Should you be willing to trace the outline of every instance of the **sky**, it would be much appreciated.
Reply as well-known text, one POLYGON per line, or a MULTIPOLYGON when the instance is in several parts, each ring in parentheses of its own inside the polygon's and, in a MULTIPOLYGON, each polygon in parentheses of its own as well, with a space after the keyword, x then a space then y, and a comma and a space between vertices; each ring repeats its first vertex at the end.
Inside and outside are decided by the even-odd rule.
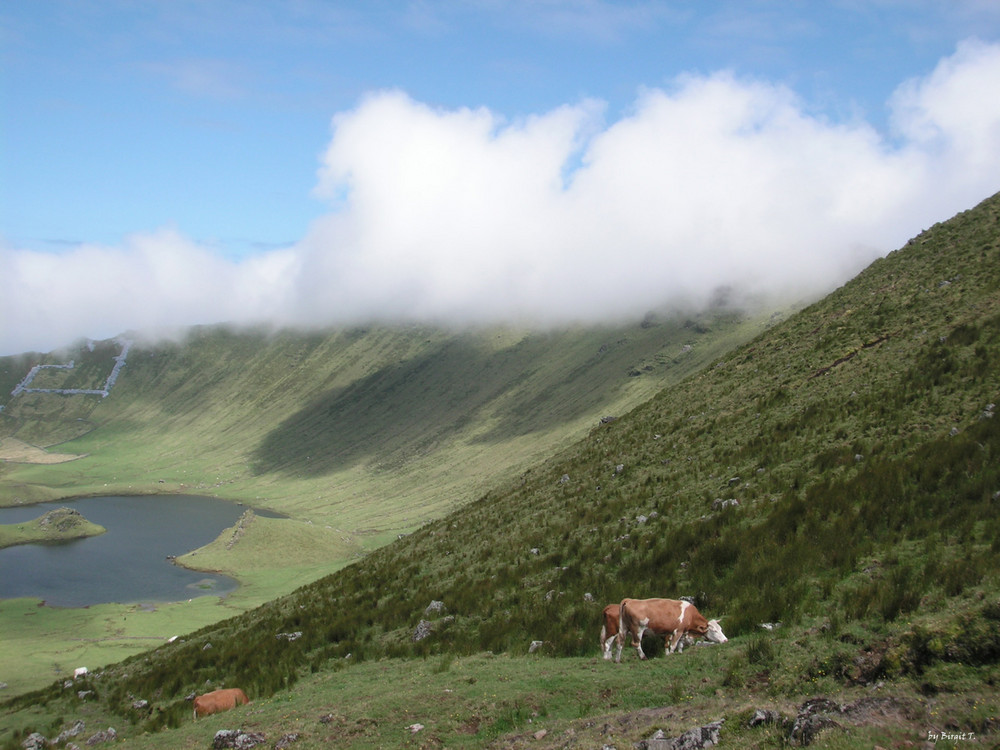
POLYGON ((639 318, 650 309, 699 308, 727 289, 730 299, 811 299, 831 290, 924 229, 1000 191, 1000 4, 994 0, 631 0, 13 0, 0 4, 0 355, 53 349, 83 337, 107 339, 128 330, 166 331, 197 324, 353 325, 374 322, 558 325, 639 318))

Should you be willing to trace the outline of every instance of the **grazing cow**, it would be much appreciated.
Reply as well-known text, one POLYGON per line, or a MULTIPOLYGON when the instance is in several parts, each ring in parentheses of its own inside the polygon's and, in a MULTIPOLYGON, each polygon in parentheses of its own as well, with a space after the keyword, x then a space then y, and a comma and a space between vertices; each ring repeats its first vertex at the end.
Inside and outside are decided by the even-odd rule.
POLYGON ((239 705, 250 703, 246 695, 240 688, 230 688, 217 690, 195 697, 193 704, 194 719, 215 713, 232 709, 239 705))
POLYGON ((641 659, 646 659, 641 647, 642 636, 646 631, 666 636, 665 653, 673 653, 687 633, 704 637, 711 642, 722 643, 727 641, 718 620, 707 621, 692 603, 681 600, 659 599, 647 599, 643 600, 625 599, 620 604, 617 644, 616 663, 620 662, 626 633, 632 635, 632 645, 636 648, 641 659))
POLYGON ((609 604, 604 609, 602 615, 602 625, 600 635, 600 643, 602 648, 604 660, 612 660, 612 644, 616 638, 618 632, 620 604, 609 604))
MULTIPOLYGON (((602 612, 602 625, 600 639, 604 659, 609 660, 613 659, 612 648, 613 644, 619 631, 619 622, 620 604, 608 604, 602 612)), ((695 638, 686 633, 679 642, 677 651, 682 652, 683 648, 694 643, 695 638)))
POLYGON ((80 678, 86 676, 89 670, 85 667, 79 667, 74 670, 74 679, 80 678))

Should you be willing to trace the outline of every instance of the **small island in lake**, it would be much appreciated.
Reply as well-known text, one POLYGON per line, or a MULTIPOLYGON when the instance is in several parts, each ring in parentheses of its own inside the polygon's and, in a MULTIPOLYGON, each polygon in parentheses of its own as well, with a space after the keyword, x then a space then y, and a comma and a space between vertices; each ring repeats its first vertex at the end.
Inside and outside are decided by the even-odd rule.
POLYGON ((0 548, 21 544, 59 542, 80 538, 99 535, 105 532, 105 528, 89 521, 76 510, 64 507, 49 512, 36 519, 22 523, 12 524, 0 524, 0 548))

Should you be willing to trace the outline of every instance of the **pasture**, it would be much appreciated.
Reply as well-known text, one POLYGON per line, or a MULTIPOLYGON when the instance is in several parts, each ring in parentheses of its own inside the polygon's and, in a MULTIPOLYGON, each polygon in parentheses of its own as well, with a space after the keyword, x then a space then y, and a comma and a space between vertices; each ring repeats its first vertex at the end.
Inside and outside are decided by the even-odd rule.
MULTIPOLYGON (((835 725, 823 729, 816 746, 828 748, 919 746, 931 732, 967 732, 988 743, 996 740, 1000 701, 973 668, 941 663, 927 666, 917 678, 894 682, 891 691, 875 683, 864 685, 843 679, 855 656, 892 641, 899 633, 857 627, 832 635, 816 621, 804 627, 748 636, 720 645, 690 647, 681 655, 658 655, 643 663, 633 656, 617 666, 599 658, 594 629, 594 655, 583 657, 478 653, 465 656, 444 654, 414 659, 383 659, 351 664, 349 659, 322 672, 304 675, 295 688, 264 696, 250 695, 250 705, 192 722, 189 701, 171 707, 151 696, 151 708, 133 712, 129 719, 102 712, 100 704, 66 700, 35 706, 18 715, 37 731, 53 735, 82 718, 91 732, 111 725, 129 745, 166 750, 207 747, 220 728, 263 734, 269 747, 288 735, 297 734, 296 750, 335 747, 567 748, 628 747, 662 729, 668 737, 722 719, 723 747, 784 748, 805 698, 824 697, 847 709, 835 725), (164 711, 172 730, 146 734, 144 723, 164 711), (752 727, 749 722, 758 709, 777 712, 778 720, 752 727)), ((26 729, 2 736, 10 748, 26 729)), ((101 677, 91 676, 83 687, 101 689, 101 677)), ((987 670, 995 678, 1000 677, 995 666, 987 670)), ((961 746, 944 741, 940 748, 961 746)))

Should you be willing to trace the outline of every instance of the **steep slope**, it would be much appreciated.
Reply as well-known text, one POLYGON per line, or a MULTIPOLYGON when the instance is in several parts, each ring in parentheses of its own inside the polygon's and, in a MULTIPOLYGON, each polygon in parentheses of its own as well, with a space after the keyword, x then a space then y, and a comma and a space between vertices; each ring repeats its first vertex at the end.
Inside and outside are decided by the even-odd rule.
POLYGON ((186 492, 219 495, 283 510, 298 518, 394 532, 425 521, 466 500, 509 473, 577 437, 603 416, 630 408, 760 328, 755 322, 721 309, 707 315, 651 317, 641 325, 574 329, 541 333, 496 328, 462 332, 412 327, 356 329, 317 333, 232 331, 224 328, 197 329, 178 343, 102 342, 52 354, 4 358, 0 366, 9 396, 0 417, 0 437, 22 463, 0 463, 0 503, 78 494, 186 492), (58 455, 80 459, 43 465, 22 459, 24 443, 47 449, 58 443, 58 455), (98 391, 126 345, 127 358, 112 389, 98 391), (32 371, 29 390, 18 384, 32 371), (69 389, 91 389, 80 396, 69 389))
POLYGON ((1000 420, 994 416, 1000 387, 1000 194, 919 236, 828 297, 734 350, 621 418, 595 426, 583 440, 456 512, 287 597, 106 671, 100 683, 104 704, 126 716, 131 696, 159 692, 163 713, 150 727, 173 722, 185 709, 183 695, 206 681, 243 685, 256 697, 283 690, 307 674, 379 657, 496 651, 523 653, 532 640, 543 641, 548 655, 597 654, 595 622, 604 603, 625 597, 691 595, 709 616, 725 615, 733 649, 761 623, 781 621, 792 634, 786 644, 803 662, 781 662, 760 646, 730 653, 724 686, 738 690, 751 683, 809 697, 815 676, 830 673, 846 684, 918 676, 936 662, 985 668, 983 679, 995 679, 1000 652, 997 630, 1000 558, 1000 420), (827 632, 829 662, 798 645, 827 632), (424 614, 430 601, 443 601, 448 618, 424 614), (427 617, 431 636, 414 642, 414 630, 427 617), (301 632, 293 642, 274 637, 301 632))

